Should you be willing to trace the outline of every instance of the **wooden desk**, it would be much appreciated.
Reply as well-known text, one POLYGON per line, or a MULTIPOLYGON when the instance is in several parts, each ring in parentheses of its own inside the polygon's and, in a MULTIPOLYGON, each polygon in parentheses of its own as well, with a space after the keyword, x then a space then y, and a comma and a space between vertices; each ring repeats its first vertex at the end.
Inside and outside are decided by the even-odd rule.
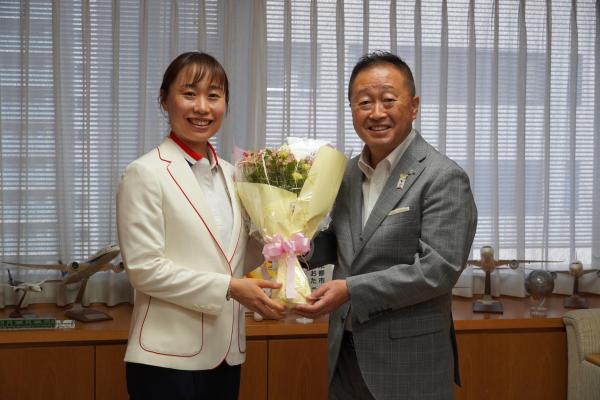
MULTIPOLYGON (((77 323, 75 329, 57 330, 40 330, 0 331, 0 358, 3 362, 0 367, 0 399, 98 399, 108 398, 107 394, 116 399, 127 399, 124 376, 123 353, 131 312, 131 306, 127 304, 111 308, 99 305, 94 307, 113 315, 114 320, 87 324, 77 323)), ((42 316, 50 316, 64 320, 63 309, 51 304, 35 304, 28 307, 30 311, 42 316)), ((13 307, 9 306, 0 311, 0 317, 6 318, 13 307)))
MULTIPOLYGON (((530 318, 530 303, 528 299, 505 297, 501 298, 504 308, 504 314, 483 314, 471 312, 472 299, 455 297, 453 301, 453 310, 459 350, 462 388, 455 387, 455 399, 460 400, 489 400, 524 399, 565 400, 567 395, 567 345, 566 332, 561 316, 569 310, 562 306, 564 297, 556 295, 547 298, 548 314, 547 318, 530 318)), ((600 307, 600 296, 586 295, 590 307, 600 307)))
MULTIPOLYGON (((547 317, 543 318, 532 318, 530 315, 530 301, 526 298, 504 297, 501 298, 504 308, 504 314, 495 314, 473 313, 472 308, 473 299, 454 296, 453 301, 453 315, 455 323, 455 327, 457 331, 479 330, 490 329, 494 330, 503 329, 526 329, 549 328, 560 328, 564 330, 564 325, 562 322, 562 317, 569 309, 563 308, 563 301, 566 296, 552 295, 546 299, 548 310, 547 317)), ((594 295, 586 295, 590 308, 600 307, 600 296, 594 295)))
MULTIPOLYGON (((454 298, 453 309, 460 356, 460 364, 463 386, 455 390, 457 400, 566 399, 567 355, 566 333, 561 317, 567 310, 562 307, 563 295, 548 298, 549 313, 547 318, 529 318, 529 300, 516 298, 502 298, 505 310, 504 314, 475 314, 471 312, 472 299, 454 298)), ((114 320, 84 324, 77 322, 75 329, 34 331, 0 331, 0 399, 109 399, 114 400, 127 399, 125 386, 123 357, 128 334, 131 306, 124 304, 115 307, 95 306, 113 316, 114 320)), ((247 360, 242 369, 241 400, 283 399, 326 399, 327 369, 327 322, 324 318, 307 325, 296 324, 293 320, 257 322, 247 316, 247 360), (282 378, 285 370, 292 378, 287 381, 282 378), (289 373, 291 364, 297 367, 289 373)), ((32 312, 64 319, 63 309, 54 305, 38 304, 29 307, 32 312)), ((600 307, 600 296, 586 295, 591 307, 600 307)), ((0 316, 5 317, 13 307, 0 310, 0 316)))
MULTIPOLYGON (((132 306, 127 303, 112 307, 97 305, 93 307, 112 315, 114 320, 90 323, 76 323, 75 329, 51 330, 0 331, 0 399, 78 399, 115 400, 128 399, 125 382, 124 358, 132 306)), ((255 321, 247 315, 247 359, 242 368, 240 400, 288 399, 292 400, 319 399, 325 400, 327 395, 327 318, 322 318, 310 324, 297 324, 292 316, 283 321, 255 321)), ((40 315, 64 319, 63 309, 51 304, 36 304, 28 307, 30 311, 40 315)), ((12 306, 0 311, 0 317, 4 318, 10 313, 12 306)))
POLYGON ((309 324, 299 324, 294 321, 297 316, 291 316, 282 321, 268 320, 257 322, 247 315, 246 319, 247 351, 247 359, 242 368, 241 388, 240 399, 245 400, 285 399, 296 400, 327 400, 327 335, 328 327, 326 318, 321 318, 309 324))

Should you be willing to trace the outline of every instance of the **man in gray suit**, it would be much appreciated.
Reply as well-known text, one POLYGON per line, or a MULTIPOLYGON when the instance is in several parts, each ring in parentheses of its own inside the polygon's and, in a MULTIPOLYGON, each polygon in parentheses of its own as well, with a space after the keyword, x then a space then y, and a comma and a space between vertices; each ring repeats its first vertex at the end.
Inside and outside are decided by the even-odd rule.
POLYGON ((331 227, 315 239, 315 250, 309 262, 312 267, 330 263, 335 264, 332 280, 313 292, 308 304, 296 307, 297 312, 310 318, 329 313, 329 399, 347 400, 352 399, 453 399, 453 381, 458 382, 457 354, 451 311, 451 291, 466 263, 476 229, 477 212, 467 175, 457 164, 434 149, 411 127, 419 108, 419 97, 415 95, 414 81, 409 66, 394 54, 378 52, 364 56, 355 66, 350 79, 348 92, 355 130, 365 144, 361 155, 350 161, 333 210, 331 227))

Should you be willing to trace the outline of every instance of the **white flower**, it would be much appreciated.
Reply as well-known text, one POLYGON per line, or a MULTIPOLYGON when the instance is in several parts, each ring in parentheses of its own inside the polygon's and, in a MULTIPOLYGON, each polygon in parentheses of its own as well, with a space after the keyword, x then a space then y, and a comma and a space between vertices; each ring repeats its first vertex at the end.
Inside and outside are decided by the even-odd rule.
POLYGON ((305 138, 291 137, 287 137, 286 141, 289 149, 297 160, 301 160, 310 155, 314 155, 320 147, 328 145, 330 143, 324 140, 305 138))

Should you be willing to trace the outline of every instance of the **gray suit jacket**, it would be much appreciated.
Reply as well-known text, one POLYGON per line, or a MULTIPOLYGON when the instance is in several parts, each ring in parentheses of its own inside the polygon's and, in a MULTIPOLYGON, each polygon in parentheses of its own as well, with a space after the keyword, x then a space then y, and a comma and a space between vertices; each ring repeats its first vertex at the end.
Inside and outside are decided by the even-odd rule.
POLYGON ((451 399, 457 359, 451 311, 451 291, 466 263, 476 229, 477 212, 467 175, 457 164, 437 151, 418 133, 393 170, 363 230, 362 227, 362 189, 363 175, 358 166, 358 156, 350 161, 333 210, 330 228, 315 239, 315 250, 310 261, 311 267, 330 263, 335 264, 333 279, 346 279, 351 300, 330 315, 329 330, 329 377, 331 381, 338 357, 346 318, 350 305, 356 353, 362 374, 372 394, 378 399, 451 399), (401 174, 408 175, 402 188, 397 187, 401 174))

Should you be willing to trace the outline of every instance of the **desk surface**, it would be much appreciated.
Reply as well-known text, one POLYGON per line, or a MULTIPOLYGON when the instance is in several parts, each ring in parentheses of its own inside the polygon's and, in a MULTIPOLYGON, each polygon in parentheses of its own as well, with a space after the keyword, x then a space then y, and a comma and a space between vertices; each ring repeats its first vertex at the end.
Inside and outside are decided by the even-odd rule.
MULTIPOLYGON (((531 318, 529 314, 529 299, 506 297, 501 298, 504 308, 504 314, 480 314, 471 312, 473 299, 456 297, 453 300, 453 314, 457 332, 466 331, 506 330, 511 331, 525 329, 564 329, 561 317, 567 311, 562 304, 564 296, 557 296, 548 297, 547 303, 549 309, 547 318, 531 318)), ((102 343, 123 342, 127 340, 132 305, 122 304, 114 307, 96 305, 92 306, 111 315, 114 319, 110 321, 83 323, 77 322, 74 329, 4 331, 0 331, 0 344, 30 344, 87 342, 102 343)), ((300 324, 294 321, 297 316, 291 315, 283 321, 264 320, 255 322, 249 314, 246 318, 246 331, 248 339, 310 337, 327 337, 327 318, 323 317, 309 324, 300 324)), ((44 316, 52 316, 58 319, 65 319, 63 312, 67 307, 60 308, 53 304, 35 304, 28 307, 29 311, 44 316)), ((600 296, 586 295, 590 307, 600 308, 600 296)), ((14 307, 8 306, 0 312, 0 318, 5 318, 14 307)))
MULTIPOLYGON (((472 307, 473 299, 455 296, 453 299, 453 316, 455 323, 455 327, 456 331, 514 329, 526 329, 557 328, 564 329, 564 325, 562 321, 562 316, 571 309, 564 308, 563 301, 568 296, 553 295, 546 298, 546 305, 548 309, 547 317, 541 318, 532 318, 530 315, 530 309, 531 303, 529 298, 503 297, 500 298, 504 309, 504 314, 478 313, 472 313, 472 307)), ((600 296, 596 295, 587 294, 583 297, 587 297, 589 308, 600 308, 600 296)))
MULTIPOLYGON (((127 341, 132 304, 122 304, 112 307, 94 303, 93 307, 112 316, 114 320, 106 321, 85 323, 77 322, 75 328, 69 329, 0 331, 0 344, 22 344, 68 342, 123 342, 127 341)), ((302 324, 295 322, 297 315, 291 315, 281 321, 267 320, 255 322, 251 315, 246 315, 246 334, 249 339, 255 339, 283 337, 288 338, 300 337, 304 338, 317 337, 326 337, 328 328, 326 317, 322 317, 309 324, 302 324)), ((66 319, 63 313, 68 307, 59 307, 53 304, 34 304, 28 306, 27 310, 40 316, 50 316, 59 319, 66 319)), ((6 318, 14 306, 8 306, 0 312, 0 318, 6 318)))

